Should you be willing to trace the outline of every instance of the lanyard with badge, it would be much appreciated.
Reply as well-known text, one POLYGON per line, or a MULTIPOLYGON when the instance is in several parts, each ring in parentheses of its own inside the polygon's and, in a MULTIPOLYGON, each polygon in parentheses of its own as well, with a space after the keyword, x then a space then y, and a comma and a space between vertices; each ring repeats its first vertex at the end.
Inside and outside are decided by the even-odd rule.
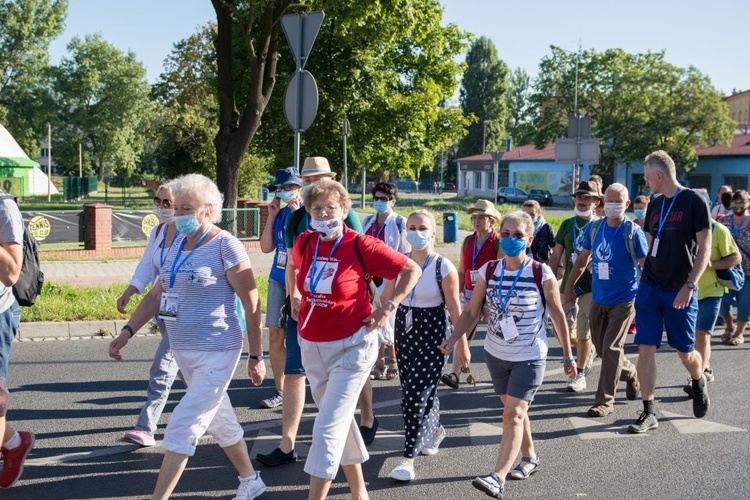
POLYGON ((210 226, 199 238, 193 248, 193 252, 189 252, 180 262, 180 256, 187 242, 187 237, 183 239, 179 247, 170 269, 169 289, 162 292, 159 313, 159 318, 165 321, 176 321, 179 309, 179 294, 171 291, 174 285, 178 271, 193 254, 193 253, 201 244, 210 232, 210 226))
MULTIPOLYGON (((306 318, 301 328, 305 328, 310 318, 315 307, 314 295, 326 268, 328 261, 324 262, 319 272, 317 272, 317 264, 319 245, 322 237, 318 236, 309 273, 309 288, 311 299, 311 306, 306 318)), ((342 232, 335 241, 328 258, 330 260, 333 256, 343 237, 343 230, 342 232)))
POLYGON ((730 231, 732 236, 736 241, 737 235, 742 228, 743 226, 743 222, 745 222, 744 215, 740 222, 739 226, 735 229, 734 222, 734 217, 730 215, 730 231))
MULTIPOLYGON (((405 318, 405 332, 409 332, 412 328, 413 324, 413 313, 411 308, 412 304, 415 294, 416 288, 416 284, 412 289, 409 296, 409 308, 406 313, 405 318)), ((422 275, 423 275, 425 270, 428 266, 434 254, 430 253, 421 267, 422 275)), ((411 259, 411 252, 409 256, 411 259)))
MULTIPOLYGON (((608 262, 598 261, 597 266, 598 276, 600 280, 610 280, 610 268, 608 262)), ((606 232, 609 227, 607 224, 606 219, 601 221, 602 227, 601 234, 602 242, 606 244, 607 243, 606 232)), ((614 228, 614 234, 612 239, 612 243, 609 244, 610 249, 612 248, 612 244, 616 240, 617 232, 624 222, 623 219, 618 226, 614 228)))
MULTIPOLYGON (((276 217, 274 221, 274 225, 278 225, 278 229, 276 232, 276 236, 275 238, 277 242, 276 255, 276 267, 281 269, 285 269, 287 262, 287 253, 286 246, 283 244, 284 240, 284 222, 278 222, 285 218, 276 217)), ((290 211, 289 214, 294 213, 290 211)))
POLYGON ((504 339, 509 342, 519 336, 514 317, 507 314, 507 306, 513 292, 522 274, 528 260, 525 259, 518 270, 514 280, 504 297, 502 293, 502 285, 504 278, 504 274, 506 262, 504 258, 501 263, 501 271, 499 279, 494 286, 500 308, 502 313, 500 322, 500 326, 504 339))
POLYGON ((681 188, 677 188, 666 214, 664 214, 664 206, 666 203, 666 198, 663 199, 661 205, 660 216, 656 239, 653 242, 651 253, 651 257, 656 257, 657 255, 662 230, 670 214, 674 204, 677 197, 681 191, 681 188))
POLYGON ((167 236, 168 231, 164 231, 164 239, 161 246, 160 255, 160 267, 163 267, 165 262, 166 257, 165 253, 165 249, 170 250, 180 233, 176 231, 171 242, 168 247, 166 246, 167 236))
POLYGON ((480 245, 478 245, 478 238, 476 232, 474 235, 474 239, 472 253, 472 257, 470 274, 470 278, 472 286, 476 285, 478 274, 479 269, 476 269, 476 260, 479 254, 491 236, 495 232, 492 229, 484 239, 480 245))
POLYGON ((385 228, 385 221, 380 227, 376 235, 375 230, 376 225, 377 227, 377 219, 375 219, 372 226, 371 227, 371 235, 379 240, 385 228))
POLYGON ((571 264, 574 264, 579 254, 578 250, 579 246, 578 241, 579 235, 579 231, 583 231, 588 223, 588 221, 585 223, 583 228, 579 228, 577 224, 577 220, 575 217, 573 220, 573 241, 571 253, 571 264))

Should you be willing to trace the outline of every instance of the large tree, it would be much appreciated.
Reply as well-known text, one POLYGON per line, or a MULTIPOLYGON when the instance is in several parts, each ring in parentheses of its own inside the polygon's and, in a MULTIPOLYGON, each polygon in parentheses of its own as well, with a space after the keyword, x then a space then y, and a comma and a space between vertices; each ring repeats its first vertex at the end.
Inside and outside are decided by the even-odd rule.
POLYGON ((67 0, 0 0, 0 122, 6 126, 29 156, 35 158, 39 149, 39 143, 44 123, 52 117, 52 108, 49 97, 47 75, 49 63, 48 51, 50 42, 62 32, 67 10, 67 0))
MULTIPOLYGON (((629 162, 640 161, 653 150, 663 149, 669 152, 682 172, 687 172, 694 168, 697 162, 694 146, 699 144, 730 143, 735 124, 730 118, 721 94, 711 83, 709 78, 694 67, 682 68, 667 63, 664 52, 637 54, 630 54, 620 49, 611 49, 603 52, 585 51, 580 54, 578 81, 578 113, 591 115, 593 122, 593 133, 601 142, 600 164, 596 171, 605 175, 611 173, 615 162, 629 162)), ((540 112, 536 122, 535 143, 539 148, 567 132, 567 117, 574 114, 575 76, 575 58, 579 56, 554 48, 552 55, 542 59, 532 101, 540 112)))
POLYGON ((76 37, 67 45, 69 53, 53 71, 54 91, 58 116, 55 144, 63 171, 77 171, 78 146, 80 142, 97 166, 99 179, 105 175, 105 164, 111 173, 126 175, 134 172, 140 163, 146 140, 146 128, 152 109, 145 69, 132 52, 125 54, 105 41, 98 35, 86 35, 83 39, 76 37))
POLYGON ((526 145, 532 143, 533 132, 534 108, 531 106, 530 97, 532 93, 531 80, 529 76, 523 68, 519 67, 509 75, 509 88, 506 94, 507 116, 505 124, 506 133, 510 136, 515 145, 526 145))
POLYGON ((466 58, 466 69, 463 76, 460 93, 461 108, 466 116, 474 116, 474 121, 469 128, 468 133, 459 145, 459 155, 465 156, 483 153, 483 142, 486 151, 494 151, 502 148, 505 137, 505 125, 507 114, 506 94, 508 90, 508 66, 498 58, 497 51, 491 39, 481 36, 472 43, 466 58))

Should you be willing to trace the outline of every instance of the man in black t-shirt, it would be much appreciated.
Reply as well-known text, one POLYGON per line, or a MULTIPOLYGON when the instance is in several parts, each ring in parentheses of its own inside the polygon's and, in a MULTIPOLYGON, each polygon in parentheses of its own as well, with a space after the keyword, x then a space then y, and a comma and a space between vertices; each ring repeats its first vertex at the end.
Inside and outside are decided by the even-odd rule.
POLYGON ((654 398, 656 374, 655 351, 661 344, 662 334, 666 327, 668 344, 676 349, 679 357, 690 374, 694 391, 693 412, 698 419, 706 415, 709 403, 701 356, 695 349, 695 331, 698 308, 697 282, 707 265, 710 255, 711 233, 708 208, 700 195, 679 185, 676 179, 676 169, 673 161, 665 151, 657 151, 645 157, 644 176, 652 192, 662 194, 648 205, 644 226, 649 242, 649 249, 635 303, 637 331, 634 342, 639 345, 638 372, 644 406, 644 410, 637 421, 627 429, 632 433, 641 433, 659 427, 654 410, 654 398))

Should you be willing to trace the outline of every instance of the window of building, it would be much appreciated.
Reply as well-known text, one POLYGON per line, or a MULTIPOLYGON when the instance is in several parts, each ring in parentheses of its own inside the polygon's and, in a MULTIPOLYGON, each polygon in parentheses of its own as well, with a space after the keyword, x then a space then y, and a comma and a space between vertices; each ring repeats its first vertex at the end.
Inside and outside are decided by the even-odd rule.
POLYGON ((748 190, 748 175, 724 175, 724 182, 723 184, 731 186, 734 191, 741 190, 748 190))
POLYGON ((488 189, 494 189, 494 172, 487 172, 486 175, 486 185, 488 189))
POLYGON ((710 194, 711 190, 711 174, 690 174, 689 179, 691 189, 706 189, 710 194))
POLYGON ((482 172, 474 172, 474 176, 473 185, 474 189, 482 189, 481 178, 482 180, 482 172))
POLYGON ((48 157, 48 148, 41 148, 41 152, 40 156, 44 158, 48 157))
POLYGON ((509 163, 500 163, 498 170, 498 187, 509 186, 509 163))

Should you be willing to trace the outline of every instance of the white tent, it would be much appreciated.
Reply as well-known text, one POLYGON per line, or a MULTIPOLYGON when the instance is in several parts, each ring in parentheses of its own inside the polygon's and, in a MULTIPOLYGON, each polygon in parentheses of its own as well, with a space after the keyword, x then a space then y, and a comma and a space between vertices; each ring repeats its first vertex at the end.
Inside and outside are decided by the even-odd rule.
POLYGON ((39 168, 39 164, 28 157, 4 126, 0 124, 0 186, 11 185, 10 193, 15 196, 46 195, 49 189, 52 194, 58 194, 56 187, 48 181, 47 175, 39 168), (8 184, 3 183, 2 180, 9 180, 8 184))

